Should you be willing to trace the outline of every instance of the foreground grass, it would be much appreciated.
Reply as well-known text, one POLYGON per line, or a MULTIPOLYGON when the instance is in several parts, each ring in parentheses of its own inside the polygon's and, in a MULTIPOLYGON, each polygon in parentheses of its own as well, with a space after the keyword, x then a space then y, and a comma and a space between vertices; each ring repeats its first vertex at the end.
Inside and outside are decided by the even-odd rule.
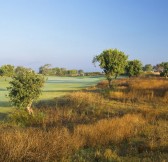
POLYGON ((36 107, 35 116, 30 116, 24 111, 16 111, 11 114, 8 122, 2 123, 0 126, 0 161, 24 161, 28 162, 39 161, 44 161, 48 162, 53 161, 82 162, 91 161, 95 162, 110 161, 128 161, 161 162, 168 161, 168 104, 167 100, 168 84, 168 80, 164 79, 150 79, 143 78, 141 79, 122 79, 115 82, 112 90, 107 89, 107 81, 99 83, 97 87, 81 91, 73 92, 63 97, 58 97, 50 100, 40 101, 33 106, 36 107), (137 86, 137 83, 142 86, 137 86))

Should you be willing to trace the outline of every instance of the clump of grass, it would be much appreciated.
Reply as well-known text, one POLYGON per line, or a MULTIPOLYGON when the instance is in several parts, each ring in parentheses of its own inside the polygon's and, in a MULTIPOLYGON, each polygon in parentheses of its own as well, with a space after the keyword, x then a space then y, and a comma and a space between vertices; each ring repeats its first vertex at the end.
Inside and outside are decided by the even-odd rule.
MULTIPOLYGON (((167 103, 168 101, 168 81, 167 79, 159 78, 135 78, 131 79, 122 79, 113 81, 116 86, 116 88, 108 94, 108 96, 110 99, 114 99, 126 102, 128 101, 135 102, 152 102, 167 103)), ((103 82, 104 87, 107 83, 103 82)))
POLYGON ((24 162, 22 161, 30 162, 35 161, 39 162, 44 161, 60 161, 67 160, 74 152, 75 151, 80 148, 82 144, 82 140, 78 138, 78 137, 71 134, 69 132, 66 128, 58 129, 54 129, 47 131, 48 132, 38 129, 26 128, 28 129, 7 129, 6 131, 2 131, 0 135, 0 153, 1 151, 0 161, 11 162, 11 161, 24 162))
POLYGON ((160 120, 152 124, 147 124, 146 127, 144 127, 143 133, 146 137, 147 139, 146 143, 151 150, 164 151, 164 152, 167 151, 168 147, 168 121, 166 121, 160 120))
POLYGON ((97 113, 103 109, 104 102, 105 102, 103 98, 100 94, 96 93, 84 92, 73 92, 75 93, 71 93, 68 97, 67 95, 68 99, 67 101, 69 105, 69 106, 73 107, 74 110, 80 114, 84 113, 87 114, 92 114, 97 113))
POLYGON ((75 128, 75 134, 85 141, 85 144, 87 147, 92 146, 90 147, 95 147, 99 145, 107 145, 111 143, 119 143, 126 139, 127 139, 134 136, 141 130, 145 123, 145 121, 141 116, 137 115, 125 115, 124 117, 120 118, 111 119, 107 120, 108 119, 101 120, 94 124, 90 125, 80 125, 75 128))
POLYGON ((15 125, 23 127, 35 126, 38 127, 42 125, 45 117, 45 113, 41 111, 35 111, 35 114, 33 116, 29 114, 28 113, 26 110, 22 109, 18 110, 20 109, 16 109, 11 113, 9 114, 8 118, 8 122, 9 122, 13 125, 15 125))

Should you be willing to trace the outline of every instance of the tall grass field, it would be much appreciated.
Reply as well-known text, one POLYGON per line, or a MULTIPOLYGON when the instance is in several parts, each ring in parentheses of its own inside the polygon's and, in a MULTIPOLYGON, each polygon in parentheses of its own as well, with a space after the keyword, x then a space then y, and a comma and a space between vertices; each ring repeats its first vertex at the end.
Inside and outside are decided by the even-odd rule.
MULTIPOLYGON (((35 111, 34 116, 30 115, 24 110, 17 111, 13 108, 6 120, 0 122, 0 161, 9 162, 168 162, 168 79, 156 77, 126 78, 121 78, 113 81, 113 86, 109 90, 108 82, 101 77, 90 78, 90 77, 63 78, 59 77, 48 77, 40 99, 32 105, 35 111)), ((2 79, 1 86, 2 105, 1 109, 11 108, 5 95, 7 92, 5 88, 8 82, 2 79)))

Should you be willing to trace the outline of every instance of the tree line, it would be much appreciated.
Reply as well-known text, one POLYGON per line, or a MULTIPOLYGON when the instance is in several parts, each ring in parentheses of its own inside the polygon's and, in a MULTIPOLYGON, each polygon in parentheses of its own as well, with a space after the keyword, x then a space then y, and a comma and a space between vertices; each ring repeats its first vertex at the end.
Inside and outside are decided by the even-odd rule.
MULTIPOLYGON (((39 68, 39 72, 37 73, 47 76, 81 76, 85 75, 84 71, 83 70, 71 69, 73 70, 68 70, 65 68, 61 68, 57 67, 51 68, 51 65, 50 64, 46 64, 44 65, 39 68)), ((5 77, 12 77, 12 76, 20 71, 22 71, 23 67, 24 68, 26 67, 18 66, 16 67, 12 65, 8 64, 6 65, 2 65, 0 68, 0 76, 5 77)), ((27 68, 27 69, 32 70, 31 68, 27 68)))
MULTIPOLYGON (((124 74, 129 76, 129 77, 133 76, 137 76, 142 72, 159 72, 160 74, 160 76, 168 76, 168 62, 163 62, 159 64, 157 64, 153 66, 151 64, 147 64, 144 66, 143 66, 141 61, 139 60, 132 60, 126 62, 127 66, 125 66, 125 68, 123 72, 124 74)), ((45 64, 39 68, 39 72, 37 73, 47 76, 86 76, 91 76, 102 75, 107 72, 105 72, 103 69, 103 73, 101 72, 84 72, 83 70, 79 70, 75 69, 69 70, 65 68, 61 68, 57 67, 52 68, 50 64, 45 64)), ((16 67, 12 65, 8 64, 4 65, 3 64, 0 68, 0 76, 5 77, 11 77, 16 73, 18 73, 22 68, 26 68, 25 67, 19 66, 16 67)), ((121 60, 119 58, 119 62, 122 64, 121 60)), ((28 68, 26 69, 33 70, 29 68, 28 68)), ((112 55, 111 57, 113 57, 112 55)))
POLYGON ((75 76, 80 75, 80 76, 84 75, 84 72, 81 68, 80 70, 74 69, 69 70, 65 68, 54 67, 53 69, 51 66, 51 64, 46 64, 44 65, 39 68, 39 74, 47 75, 50 76, 48 75, 57 76, 75 76))
POLYGON ((150 64, 148 64, 143 67, 142 63, 141 61, 136 59, 134 60, 128 60, 128 54, 127 56, 124 52, 117 50, 119 49, 109 49, 104 51, 98 55, 94 57, 92 62, 95 64, 97 62, 98 62, 100 67, 103 71, 109 83, 109 87, 112 87, 112 80, 113 78, 117 78, 120 74, 125 74, 129 76, 130 77, 134 76, 138 76, 143 71, 147 71, 145 72, 152 71, 156 71, 160 72, 160 76, 163 76, 168 77, 168 62, 163 62, 154 66, 153 66, 150 64))

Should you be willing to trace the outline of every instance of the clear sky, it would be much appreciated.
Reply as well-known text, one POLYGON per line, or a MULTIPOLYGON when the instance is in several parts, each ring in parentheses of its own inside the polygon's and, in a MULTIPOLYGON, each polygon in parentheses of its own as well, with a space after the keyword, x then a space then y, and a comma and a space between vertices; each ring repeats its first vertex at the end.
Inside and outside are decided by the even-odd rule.
POLYGON ((116 48, 124 52, 128 55, 130 60, 135 59, 139 59, 145 64, 150 63, 154 65, 163 61, 168 61, 168 0, 0 0, 0 66, 4 64, 12 64, 16 66, 26 66, 37 70, 41 65, 48 64, 52 64, 53 67, 64 67, 68 69, 82 69, 85 71, 96 71, 100 69, 93 67, 92 61, 94 56, 100 54, 103 50, 111 48, 116 48))

